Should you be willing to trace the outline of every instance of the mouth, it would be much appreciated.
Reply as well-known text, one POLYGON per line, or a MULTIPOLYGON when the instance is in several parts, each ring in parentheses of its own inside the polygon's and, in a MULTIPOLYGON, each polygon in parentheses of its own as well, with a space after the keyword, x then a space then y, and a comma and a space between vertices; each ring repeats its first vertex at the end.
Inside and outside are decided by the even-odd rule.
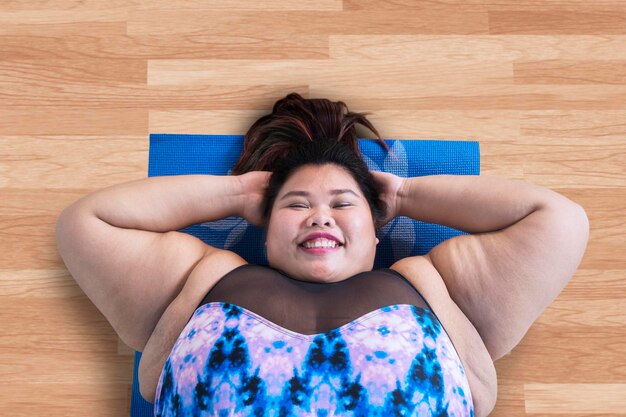
POLYGON ((306 253, 316 255, 321 255, 333 252, 335 252, 341 249, 341 245, 334 248, 308 248, 301 246, 298 248, 302 250, 306 253))
POLYGON ((305 244, 298 245, 298 248, 308 254, 317 255, 321 255, 329 253, 335 252, 341 249, 344 245, 337 242, 336 246, 334 247, 314 247, 308 248, 303 245, 305 244))

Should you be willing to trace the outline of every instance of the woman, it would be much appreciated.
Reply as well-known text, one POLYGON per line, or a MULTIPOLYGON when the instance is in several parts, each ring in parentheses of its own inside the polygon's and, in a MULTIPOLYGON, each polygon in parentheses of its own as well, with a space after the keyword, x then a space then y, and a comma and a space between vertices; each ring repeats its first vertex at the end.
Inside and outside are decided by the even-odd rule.
POLYGON ((493 362, 513 349, 533 322, 566 285, 582 259, 590 230, 584 209, 558 193, 535 185, 492 177, 440 176, 402 178, 387 173, 369 172, 359 153, 355 123, 366 125, 387 146, 363 114, 346 112, 345 103, 289 95, 275 104, 272 114, 260 118, 246 135, 242 155, 229 176, 194 175, 150 178, 113 186, 88 195, 63 211, 56 225, 57 247, 70 273, 128 346, 142 352, 139 374, 142 396, 155 404, 155 415, 488 415, 496 403, 497 382, 493 362), (471 233, 443 241, 426 255, 402 258, 388 268, 373 271, 378 229, 398 215, 448 226, 471 233), (265 229, 268 266, 252 265, 233 252, 216 248, 177 230, 192 224, 221 219, 235 214, 265 229))

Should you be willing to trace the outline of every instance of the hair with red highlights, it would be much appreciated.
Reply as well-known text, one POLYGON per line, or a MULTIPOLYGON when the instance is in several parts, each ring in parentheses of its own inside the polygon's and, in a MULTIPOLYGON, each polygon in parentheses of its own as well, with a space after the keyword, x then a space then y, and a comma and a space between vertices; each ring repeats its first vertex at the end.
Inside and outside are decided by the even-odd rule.
POLYGON ((384 218, 387 207, 383 201, 379 199, 379 193, 374 184, 373 177, 363 159, 359 146, 355 126, 360 124, 366 127, 376 135, 377 140, 385 149, 393 154, 376 129, 365 117, 366 113, 351 113, 343 101, 333 102, 327 99, 306 99, 296 93, 292 93, 275 103, 272 113, 261 117, 250 128, 244 138, 243 151, 231 171, 231 175, 240 175, 250 171, 272 171, 263 205, 264 220, 269 219, 274 201, 283 184, 296 169, 307 164, 321 165, 329 163, 337 165, 347 170, 355 180, 368 201, 376 226, 384 218))

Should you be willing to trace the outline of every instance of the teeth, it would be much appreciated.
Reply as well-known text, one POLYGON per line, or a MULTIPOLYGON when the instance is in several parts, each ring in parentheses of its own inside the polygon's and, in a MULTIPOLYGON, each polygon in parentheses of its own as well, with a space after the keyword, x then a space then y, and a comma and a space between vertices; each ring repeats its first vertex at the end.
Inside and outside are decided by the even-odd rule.
POLYGON ((334 241, 326 239, 320 238, 322 239, 315 239, 304 243, 303 246, 307 248, 334 248, 338 246, 338 243, 334 241))

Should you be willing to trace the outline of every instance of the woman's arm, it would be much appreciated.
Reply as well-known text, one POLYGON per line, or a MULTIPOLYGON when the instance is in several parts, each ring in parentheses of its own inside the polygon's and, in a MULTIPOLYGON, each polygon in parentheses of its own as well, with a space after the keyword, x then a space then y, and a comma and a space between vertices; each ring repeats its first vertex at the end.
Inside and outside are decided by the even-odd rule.
POLYGON ((443 175, 406 179, 399 192, 398 213, 421 221, 445 225, 470 233, 448 239, 437 245, 425 257, 409 257, 400 261, 404 270, 417 276, 426 259, 442 278, 439 293, 449 296, 472 323, 482 338, 493 360, 497 360, 516 346, 532 324, 568 283, 581 262, 589 238, 589 221, 583 208, 565 197, 548 189, 521 181, 482 176, 458 176, 443 175))
POLYGON ((243 210, 240 203, 242 192, 238 178, 229 176, 185 175, 169 177, 153 177, 112 186, 87 195, 64 210, 57 221, 56 234, 57 249, 71 275, 94 304, 99 309, 126 344, 141 351, 165 309, 180 292, 198 263, 217 250, 193 236, 175 230, 198 222, 214 220, 237 214, 243 210))
POLYGON ((569 206, 574 207, 579 205, 564 196, 546 188, 519 180, 512 180, 489 176, 436 175, 420 177, 406 178, 398 193, 397 210, 396 215, 405 216, 421 221, 448 226, 469 233, 479 233, 500 230, 514 224, 540 208, 548 206, 569 206))
POLYGON ((175 176, 153 177, 111 186, 95 192, 84 197, 68 207, 65 211, 76 211, 89 212, 101 220, 113 226, 125 229, 134 229, 158 232, 164 232, 181 229, 193 224, 221 219, 233 215, 241 215, 244 195, 240 176, 186 175, 175 176))

